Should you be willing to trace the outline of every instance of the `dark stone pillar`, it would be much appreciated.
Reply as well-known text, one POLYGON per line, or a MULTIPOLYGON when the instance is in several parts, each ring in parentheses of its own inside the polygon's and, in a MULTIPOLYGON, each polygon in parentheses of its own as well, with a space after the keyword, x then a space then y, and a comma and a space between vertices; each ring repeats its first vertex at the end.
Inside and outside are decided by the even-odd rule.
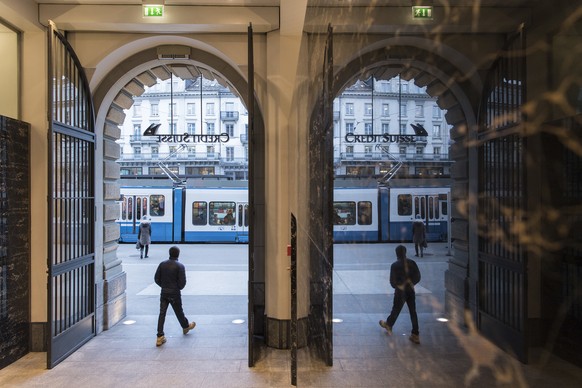
POLYGON ((29 321, 30 313, 30 195, 29 166, 29 124, 0 116, 0 370, 28 353, 30 337, 29 321))

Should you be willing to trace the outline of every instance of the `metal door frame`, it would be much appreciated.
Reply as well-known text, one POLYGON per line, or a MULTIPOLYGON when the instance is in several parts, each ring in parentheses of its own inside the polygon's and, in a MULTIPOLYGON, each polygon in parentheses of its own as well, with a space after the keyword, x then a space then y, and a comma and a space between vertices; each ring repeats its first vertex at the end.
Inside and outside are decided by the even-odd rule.
POLYGON ((53 22, 49 20, 48 33, 48 111, 49 121, 48 144, 48 232, 47 251, 49 280, 47 297, 48 311, 48 334, 47 368, 52 368, 71 354, 95 335, 95 218, 95 124, 93 104, 87 79, 79 60, 63 34, 59 32, 53 22))
POLYGON ((254 128, 255 120, 255 111, 254 106, 255 102, 254 89, 254 64, 253 33, 252 24, 250 23, 247 30, 248 80, 248 129, 249 143, 248 177, 249 185, 248 190, 249 214, 248 261, 248 334, 248 366, 253 367, 259 356, 255 340, 255 325, 256 319, 255 314, 256 306, 255 299, 257 296, 256 289, 258 285, 255 278, 255 235, 253 226, 255 221, 255 209, 253 205, 255 202, 255 187, 253 183, 255 176, 255 161, 254 152, 255 132, 254 128))
POLYGON ((485 85, 478 119, 479 125, 479 202, 478 206, 479 238, 477 265, 478 280, 477 301, 477 325, 481 332, 500 347, 515 355, 523 362, 528 361, 528 296, 527 269, 528 257, 520 235, 512 226, 516 222, 523 222, 527 211, 526 168, 524 158, 527 142, 520 132, 520 127, 525 118, 520 109, 526 101, 525 30, 523 25, 517 32, 508 37, 499 57, 490 70, 485 85))

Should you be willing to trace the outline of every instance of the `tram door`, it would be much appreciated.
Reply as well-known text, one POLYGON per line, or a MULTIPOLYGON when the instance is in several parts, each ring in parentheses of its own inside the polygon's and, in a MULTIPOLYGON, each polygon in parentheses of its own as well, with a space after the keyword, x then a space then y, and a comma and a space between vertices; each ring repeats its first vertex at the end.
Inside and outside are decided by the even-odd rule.
MULTIPOLYGON (((437 194, 430 194, 428 195, 413 195, 413 216, 415 220, 418 214, 425 223, 426 231, 426 237, 428 241, 440 240, 440 229, 441 211, 443 204, 443 202, 437 194)), ((444 206, 446 206, 446 199, 444 202, 444 206)))
POLYGON ((131 196, 124 195, 121 206, 121 219, 125 228, 120 232, 125 235, 132 235, 138 233, 139 224, 142 216, 147 215, 147 210, 149 205, 148 200, 148 196, 144 196, 130 195, 131 196))
POLYGON ((249 207, 248 203, 237 203, 237 229, 239 233, 237 238, 238 242, 248 242, 249 218, 249 207))

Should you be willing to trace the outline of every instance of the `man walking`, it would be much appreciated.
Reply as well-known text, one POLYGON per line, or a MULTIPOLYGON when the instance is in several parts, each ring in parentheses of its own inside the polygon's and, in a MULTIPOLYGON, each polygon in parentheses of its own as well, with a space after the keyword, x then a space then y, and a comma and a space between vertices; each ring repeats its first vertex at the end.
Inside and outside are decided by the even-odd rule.
POLYGON ((160 263, 155 273, 154 279, 156 284, 161 287, 160 304, 160 309, 158 321, 156 346, 162 346, 166 341, 163 329, 168 305, 171 305, 180 324, 183 329, 183 334, 186 334, 196 326, 195 322, 189 322, 185 316, 183 311, 181 295, 181 290, 186 286, 186 277, 184 265, 178 261, 180 250, 177 246, 172 246, 169 250, 169 259, 160 263))
POLYGON ((391 312, 386 321, 382 320, 379 321, 380 326, 387 330, 388 334, 392 336, 392 328, 398 317, 405 302, 408 307, 411 319, 412 327, 412 331, 409 339, 416 344, 420 344, 419 333, 419 328, 415 300, 415 291, 414 286, 421 280, 421 275, 416 262, 410 259, 406 258, 406 247, 400 245, 395 248, 397 259, 391 266, 390 275, 390 284, 395 289, 393 305, 391 312))

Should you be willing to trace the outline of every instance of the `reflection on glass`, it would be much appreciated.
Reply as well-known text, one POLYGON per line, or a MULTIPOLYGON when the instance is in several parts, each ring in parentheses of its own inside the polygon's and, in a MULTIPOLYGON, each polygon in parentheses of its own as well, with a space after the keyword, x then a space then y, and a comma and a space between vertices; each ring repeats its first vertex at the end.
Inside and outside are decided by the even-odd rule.
POLYGON ((203 201, 196 201, 192 203, 192 225, 207 225, 207 203, 203 201))
POLYGON ((155 217, 159 217, 164 216, 165 212, 165 196, 163 195, 150 195, 150 216, 155 217))
POLYGON ((347 201, 345 202, 334 202, 334 217, 333 221, 334 225, 355 225, 356 221, 356 203, 351 201, 347 201))
POLYGON ((210 225, 235 225, 235 202, 210 202, 209 207, 209 220, 210 225))

